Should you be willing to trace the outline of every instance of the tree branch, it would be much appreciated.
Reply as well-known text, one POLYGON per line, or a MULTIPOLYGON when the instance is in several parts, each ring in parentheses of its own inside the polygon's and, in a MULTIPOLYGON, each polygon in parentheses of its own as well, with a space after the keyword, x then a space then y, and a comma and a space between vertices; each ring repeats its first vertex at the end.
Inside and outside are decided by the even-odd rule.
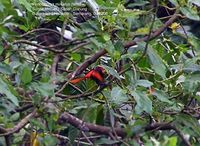
POLYGON ((28 104, 26 105, 25 105, 21 107, 17 108, 13 111, 9 112, 12 114, 16 113, 17 112, 22 112, 27 110, 33 107, 33 104, 28 104))
POLYGON ((151 33, 150 37, 146 36, 144 38, 138 39, 137 40, 128 42, 123 45, 125 46, 123 47, 128 48, 137 44, 137 42, 148 41, 148 40, 152 40, 157 37, 162 33, 165 32, 163 31, 169 27, 167 26, 170 26, 179 16, 179 15, 175 13, 173 16, 172 14, 172 16, 162 27, 158 29, 153 33, 151 33))
POLYGON ((10 135, 19 131, 28 123, 30 119, 36 115, 36 108, 33 112, 28 115, 23 119, 15 126, 13 128, 5 129, 6 130, 2 133, 4 134, 0 134, 0 138, 1 136, 5 136, 10 135))
MULTIPOLYGON (((115 128, 115 133, 114 132, 111 127, 104 126, 88 123, 87 123, 72 115, 66 112, 64 112, 60 117, 58 121, 61 124, 66 122, 77 128, 82 131, 87 132, 92 132, 105 135, 110 136, 110 134, 112 134, 114 135, 116 132, 117 136, 123 137, 127 136, 125 129, 121 128, 115 128)), ((155 123, 148 125, 145 127, 143 128, 145 129, 140 131, 150 131, 167 130, 174 130, 177 134, 182 140, 186 146, 191 146, 191 144, 187 141, 182 133, 176 127, 172 125, 173 124, 168 122, 165 122, 161 123, 155 123)))
POLYGON ((57 71, 57 66, 60 58, 60 54, 55 54, 51 68, 51 75, 52 77, 56 77, 57 71))
MULTIPOLYGON (((92 132, 100 134, 107 135, 109 136, 110 134, 114 134, 111 128, 109 127, 97 125, 96 124, 86 123, 85 122, 66 112, 62 114, 59 119, 59 123, 67 122, 77 128, 81 130, 82 131, 88 132, 92 132)), ((115 131, 118 136, 124 137, 126 136, 126 132, 120 128, 115 128, 115 131)))
POLYGON ((155 123, 148 126, 146 126, 145 131, 149 131, 162 130, 174 130, 177 134, 182 140, 184 142, 185 146, 191 146, 191 143, 190 145, 189 141, 186 140, 184 136, 179 129, 178 129, 173 125, 170 123, 155 123))

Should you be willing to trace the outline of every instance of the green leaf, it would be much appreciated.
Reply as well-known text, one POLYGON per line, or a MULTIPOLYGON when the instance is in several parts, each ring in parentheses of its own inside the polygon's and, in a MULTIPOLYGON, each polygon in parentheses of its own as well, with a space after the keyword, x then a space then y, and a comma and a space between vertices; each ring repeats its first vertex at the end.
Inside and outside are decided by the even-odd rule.
POLYGON ((31 6, 30 2, 29 2, 26 0, 18 0, 18 3, 24 6, 28 11, 33 12, 32 10, 32 6, 31 6))
POLYGON ((110 74, 118 79, 120 79, 120 77, 116 70, 111 67, 104 65, 101 66, 110 74))
POLYGON ((111 98, 109 100, 113 103, 117 105, 119 105, 123 103, 124 102, 128 101, 128 96, 127 96, 125 91, 119 87, 118 86, 113 88, 112 89, 111 94, 111 98))
POLYGON ((147 50, 147 52, 151 65, 153 70, 155 70, 155 72, 163 78, 166 78, 166 74, 165 76, 167 70, 166 66, 164 65, 166 64, 164 64, 162 59, 154 49, 150 47, 150 44, 147 50))
POLYGON ((156 90, 152 92, 152 95, 156 96, 158 100, 163 101, 161 102, 165 102, 170 104, 174 103, 169 100, 169 96, 164 92, 160 90, 157 90, 156 88, 156 90))
POLYGON ((152 112, 152 102, 146 94, 147 93, 145 93, 141 91, 137 91, 131 90, 130 92, 133 97, 134 95, 134 99, 135 99, 137 104, 135 108, 137 114, 139 114, 143 112, 144 111, 151 114, 152 112))
POLYGON ((115 48, 112 42, 111 41, 112 40, 107 41, 105 44, 105 48, 108 53, 114 58, 114 57, 115 53, 114 55, 115 51, 115 48))
POLYGON ((145 35, 149 33, 149 27, 141 27, 143 28, 139 28, 135 31, 135 35, 145 35))
POLYGON ((179 2, 178 4, 177 0, 169 0, 173 5, 178 6, 179 6, 179 2))
POLYGON ((32 100, 34 104, 35 105, 41 105, 42 97, 41 95, 34 95, 32 96, 32 100))
POLYGON ((49 135, 45 135, 45 138, 44 136, 43 141, 44 145, 54 146, 57 145, 58 141, 57 138, 56 138, 53 136, 49 135))
POLYGON ((134 10, 129 9, 123 10, 119 11, 120 15, 119 13, 120 17, 127 17, 125 18, 129 17, 133 17, 131 18, 138 17, 140 15, 144 15, 144 14, 148 12, 146 11, 139 10, 137 9, 138 10, 132 9, 134 10))
POLYGON ((188 64, 184 65, 184 67, 182 69, 183 71, 188 72, 193 72, 200 71, 200 65, 194 64, 189 64, 187 65, 188 64))
POLYGON ((0 42, 0 55, 1 55, 4 49, 2 44, 0 42))
POLYGON ((0 11, 3 12, 3 11, 5 8, 5 7, 2 3, 1 1, 0 3, 0 11))
POLYGON ((138 85, 141 86, 146 87, 150 87, 154 84, 153 83, 147 80, 137 80, 136 82, 136 86, 138 85))
POLYGON ((105 138, 100 138, 102 139, 97 140, 95 144, 100 145, 104 145, 104 144, 108 145, 112 145, 117 143, 120 141, 114 140, 113 140, 105 138))
POLYGON ((45 115, 45 119, 48 121, 47 125, 48 123, 48 128, 50 132, 51 132, 56 129, 56 123, 57 119, 56 121, 53 116, 55 115, 51 113, 51 115, 45 115))
POLYGON ((97 113, 96 120, 96 124, 101 125, 104 123, 104 115, 105 117, 104 112, 104 107, 101 103, 101 105, 98 105, 97 108, 97 113))
POLYGON ((183 84, 183 88, 186 92, 191 93, 192 93, 196 92, 200 84, 200 74, 199 73, 196 73, 186 76, 184 82, 181 84, 183 84))
POLYGON ((168 140, 168 144, 166 145, 171 146, 177 146, 177 137, 173 136, 175 137, 170 137, 168 140))
POLYGON ((200 47, 200 39, 194 36, 190 36, 188 40, 194 48, 195 50, 199 52, 200 50, 199 45, 200 47))
POLYGON ((29 30, 29 28, 27 26, 23 25, 19 25, 19 28, 24 31, 25 31, 25 32, 29 30))
POLYGON ((11 63, 10 61, 10 66, 13 70, 19 67, 22 63, 18 61, 12 61, 11 63))
POLYGON ((57 86, 51 83, 46 83, 38 82, 40 83, 33 82, 35 83, 31 83, 33 84, 31 85, 34 90, 39 91, 37 92, 41 94, 41 95, 46 97, 47 96, 54 96, 54 90, 56 87, 57 86))
POLYGON ((106 45, 104 41, 100 40, 97 39, 99 38, 91 38, 90 40, 94 45, 96 47, 99 49, 101 49, 105 47, 106 45))
POLYGON ((12 71, 9 65, 2 63, 0 63, 0 73, 7 74, 8 75, 12 74, 12 71))
POLYGON ((81 60, 81 55, 77 53, 71 53, 71 55, 72 59, 78 62, 82 61, 81 60))
POLYGON ((197 10, 191 9, 193 8, 185 7, 181 7, 180 9, 183 14, 188 18, 196 21, 200 21, 200 16, 198 14, 197 10))
POLYGON ((19 105, 17 97, 12 93, 10 89, 8 84, 5 82, 4 81, 1 77, 0 79, 0 92, 1 94, 5 94, 8 99, 17 106, 19 105))
POLYGON ((110 39, 110 35, 106 33, 105 34, 104 32, 103 37, 105 41, 109 41, 110 39))
POLYGON ((20 116, 20 114, 18 113, 14 113, 14 114, 10 116, 10 118, 12 121, 16 121, 19 120, 20 116))
POLYGON ((190 115, 184 114, 180 114, 176 116, 176 120, 175 121, 177 128, 179 128, 182 132, 182 130, 190 135, 196 136, 199 137, 200 135, 200 128, 198 120, 190 115))
POLYGON ((36 119, 30 119, 30 121, 31 125, 32 125, 38 128, 39 129, 43 129, 44 131, 45 127, 44 125, 40 120, 36 119))
POLYGON ((188 2, 196 5, 200 7, 200 1, 198 0, 189 0, 188 2))
POLYGON ((30 68, 27 66, 26 65, 23 69, 20 77, 22 82, 25 84, 27 84, 31 82, 32 80, 32 74, 30 68))
POLYGON ((128 7, 143 6, 149 3, 150 2, 146 1, 142 0, 143 1, 136 1, 133 3, 128 4, 128 7))
POLYGON ((72 144, 75 143, 75 140, 79 133, 79 130, 76 128, 72 126, 69 126, 68 131, 68 136, 70 140, 71 145, 72 144))

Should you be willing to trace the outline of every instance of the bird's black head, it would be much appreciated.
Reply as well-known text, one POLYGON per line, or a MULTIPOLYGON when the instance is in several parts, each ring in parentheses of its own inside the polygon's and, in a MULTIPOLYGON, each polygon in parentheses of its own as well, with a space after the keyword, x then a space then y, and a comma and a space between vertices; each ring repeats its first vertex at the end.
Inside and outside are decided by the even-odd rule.
POLYGON ((105 75, 106 72, 104 68, 100 66, 97 66, 94 70, 100 73, 102 76, 105 75))

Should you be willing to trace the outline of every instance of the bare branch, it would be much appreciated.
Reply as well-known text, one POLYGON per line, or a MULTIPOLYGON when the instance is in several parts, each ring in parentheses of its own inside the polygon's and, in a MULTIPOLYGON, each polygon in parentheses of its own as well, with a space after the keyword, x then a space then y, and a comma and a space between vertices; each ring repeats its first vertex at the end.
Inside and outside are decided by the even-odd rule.
POLYGON ((60 58, 60 54, 56 54, 54 57, 53 62, 51 66, 51 74, 54 78, 56 76, 57 72, 57 66, 60 58))
MULTIPOLYGON (((88 123, 85 122, 70 114, 66 112, 62 114, 59 119, 59 123, 63 123, 68 122, 68 123, 82 131, 87 132, 92 132, 96 133, 110 136, 110 134, 113 135, 115 134, 111 127, 104 126, 88 123)), ((182 140, 185 144, 187 146, 191 146, 191 144, 187 141, 182 133, 174 126, 170 123, 162 122, 164 123, 155 123, 145 126, 143 131, 141 128, 141 132, 144 131, 150 131, 167 130, 174 130, 177 134, 182 140)), ((125 129, 121 128, 115 128, 115 133, 116 131, 117 136, 123 137, 127 136, 125 129)))
MULTIPOLYGON (((96 124, 86 123, 83 121, 73 116, 66 112, 64 113, 60 116, 59 122, 61 123, 63 122, 67 122, 77 128, 81 130, 81 131, 88 132, 94 132, 100 134, 108 135, 109 137, 110 133, 114 134, 111 128, 109 127, 97 125, 96 124)), ((115 128, 115 131, 118 136, 125 137, 126 135, 125 131, 120 128, 115 128)))
POLYGON ((26 105, 25 105, 21 107, 17 108, 13 111, 12 111, 9 113, 13 114, 17 112, 22 112, 27 110, 28 109, 32 108, 33 106, 33 104, 28 104, 26 105))
POLYGON ((39 29, 34 29, 28 32, 21 35, 19 36, 21 37, 25 37, 31 34, 32 33, 43 31, 47 31, 55 33, 61 36, 62 34, 59 32, 53 29, 45 28, 37 28, 39 29))
POLYGON ((189 141, 186 140, 184 136, 181 132, 180 130, 179 130, 174 126, 170 123, 156 123, 146 126, 145 131, 153 131, 157 130, 155 131, 160 130, 174 130, 177 134, 182 140, 186 146, 191 146, 191 143, 190 145, 189 141))
POLYGON ((2 136, 5 136, 10 135, 19 131, 28 123, 30 119, 36 115, 36 108, 35 110, 20 121, 17 125, 12 128, 6 129, 6 133, 0 134, 0 138, 2 136))

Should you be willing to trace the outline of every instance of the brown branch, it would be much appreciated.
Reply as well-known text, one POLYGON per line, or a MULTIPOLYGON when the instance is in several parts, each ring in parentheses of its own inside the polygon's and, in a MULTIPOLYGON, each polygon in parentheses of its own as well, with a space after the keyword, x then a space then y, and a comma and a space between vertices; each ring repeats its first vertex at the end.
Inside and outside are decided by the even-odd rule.
MULTIPOLYGON (((87 45, 87 42, 85 41, 78 41, 73 43, 73 41, 65 43, 59 43, 54 45, 46 46, 41 45, 28 40, 17 40, 12 43, 14 44, 25 44, 30 45, 38 48, 33 49, 29 49, 19 50, 22 51, 32 51, 40 49, 42 49, 54 52, 55 53, 64 53, 68 50, 65 49, 66 46, 73 45, 81 45, 81 47, 87 45), (61 47, 64 49, 58 49, 56 48, 60 48, 61 47)), ((76 47, 75 49, 77 49, 76 47)), ((17 49, 16 51, 18 51, 17 49)))
POLYGON ((190 145, 189 141, 186 140, 184 136, 179 129, 178 129, 170 123, 156 123, 152 124, 146 127, 145 130, 145 131, 149 131, 162 130, 174 130, 177 134, 182 140, 186 146, 191 146, 191 143, 190 145))
POLYGON ((64 52, 66 53, 70 53, 75 52, 79 49, 91 43, 89 42, 84 42, 82 43, 77 45, 71 49, 64 52))
POLYGON ((60 32, 53 29, 45 28, 37 28, 39 29, 34 29, 28 32, 21 35, 19 36, 21 37, 25 37, 31 34, 32 33, 43 31, 47 31, 52 32, 61 36, 62 34, 60 32))
MULTIPOLYGON (((104 126, 88 123, 87 123, 72 115, 66 112, 60 116, 60 117, 58 122, 61 124, 66 122, 77 128, 82 131, 87 132, 92 132, 96 133, 110 136, 110 134, 113 135, 115 134, 111 127, 104 126)), ((181 132, 180 130, 179 130, 174 126, 170 123, 162 122, 164 123, 154 123, 146 126, 143 130, 141 128, 141 132, 146 131, 150 131, 167 130, 174 130, 177 134, 182 140, 186 146, 191 146, 191 144, 186 140, 184 136, 181 132)), ((123 137, 127 136, 125 129, 121 128, 115 128, 115 133, 116 131, 117 136, 123 137)))
MULTIPOLYGON (((10 146, 11 145, 10 142, 10 137, 11 136, 8 135, 4 136, 5 141, 6 145, 6 146, 10 146)), ((0 133, 6 133, 8 131, 6 129, 0 126, 0 133)))
MULTIPOLYGON (((50 134, 53 136, 61 140, 69 141, 71 140, 67 137, 62 135, 56 134, 50 134)), ((92 145, 89 143, 87 143, 83 141, 79 141, 75 139, 74 141, 75 143, 79 143, 85 145, 92 145)))
MULTIPOLYGON (((147 41, 153 40, 154 38, 158 36, 167 29, 167 27, 173 23, 179 16, 179 15, 175 13, 164 25, 149 36, 146 36, 142 38, 128 42, 127 41, 124 45, 124 48, 128 48, 127 49, 131 47, 132 46, 136 45, 138 42, 147 41)), ((69 76, 66 77, 70 78, 74 78, 74 77, 79 75, 90 65, 95 62, 96 62, 96 60, 107 53, 108 52, 104 49, 99 50, 96 54, 95 54, 91 57, 89 58, 78 67, 73 73, 67 75, 69 76)))
POLYGON ((125 46, 123 47, 128 48, 137 44, 137 42, 148 41, 148 40, 152 40, 156 37, 158 37, 162 32, 163 34, 164 30, 166 30, 168 27, 169 26, 180 16, 176 14, 174 14, 163 26, 155 31, 155 32, 151 34, 149 38, 148 37, 148 36, 143 37, 145 38, 137 39, 138 40, 128 42, 123 45, 125 46))
POLYGON ((6 129, 0 126, 0 133, 6 133, 8 131, 6 129))
POLYGON ((87 93, 80 94, 74 95, 66 95, 58 93, 56 93, 56 96, 61 98, 65 100, 66 99, 76 99, 83 98, 88 96, 95 95, 95 92, 89 92, 87 93))
MULTIPOLYGON (((53 49, 59 45, 47 46, 45 46, 38 44, 32 42, 28 40, 18 40, 12 43, 15 44, 25 44, 30 45, 38 48, 35 49, 35 50, 40 49, 49 50, 55 53, 62 53, 63 51, 64 50, 59 50, 53 49)), ((33 50, 34 49, 31 49, 32 52, 33 50)), ((25 50, 25 51, 29 51, 29 50, 25 50)))
POLYGON ((57 71, 57 66, 60 58, 60 54, 56 54, 54 57, 53 62, 51 68, 51 75, 52 77, 56 77, 57 71))
POLYGON ((17 108, 13 111, 9 112, 12 114, 16 113, 17 112, 22 112, 27 110, 33 107, 33 104, 28 104, 26 105, 25 105, 21 107, 17 108))
MULTIPOLYGON (((92 132, 100 134, 107 135, 108 135, 109 137, 110 133, 114 134, 111 128, 109 127, 97 125, 96 124, 86 123, 83 121, 79 119, 74 116, 70 115, 70 114, 66 112, 62 114, 59 119, 59 123, 67 122, 77 128, 81 130, 82 131, 88 132, 92 132)), ((126 136, 126 132, 120 128, 115 128, 115 131, 118 136, 124 137, 126 136)))
POLYGON ((35 110, 20 121, 17 125, 12 128, 7 129, 5 130, 7 131, 2 134, 0 134, 0 138, 1 136, 5 136, 10 135, 19 131, 28 123, 30 119, 36 115, 36 108, 35 110))
POLYGON ((179 129, 178 129, 174 126, 170 127, 173 129, 182 140, 185 145, 188 146, 192 146, 190 143, 184 136, 179 129))

